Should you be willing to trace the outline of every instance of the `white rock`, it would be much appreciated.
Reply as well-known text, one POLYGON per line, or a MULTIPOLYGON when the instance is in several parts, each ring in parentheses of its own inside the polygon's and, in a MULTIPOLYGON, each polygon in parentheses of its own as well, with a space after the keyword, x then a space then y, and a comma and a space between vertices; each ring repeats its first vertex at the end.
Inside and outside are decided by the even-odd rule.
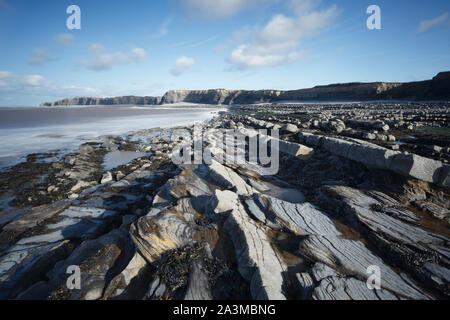
POLYGON ((101 180, 101 184, 107 183, 108 182, 113 181, 113 177, 111 173, 111 172, 108 171, 108 172, 103 175, 101 180))
POLYGON ((235 193, 231 191, 227 190, 223 191, 219 190, 215 190, 214 192, 214 196, 212 197, 211 198, 209 207, 217 214, 225 212, 232 210, 236 207, 238 200, 238 195, 235 193))
POLYGON ((238 204, 236 208, 231 212, 224 225, 224 229, 229 235, 234 245, 238 263, 238 269, 243 278, 250 282, 251 294, 253 299, 264 300, 285 300, 286 298, 283 293, 283 275, 287 268, 272 248, 266 234, 247 214, 242 205, 238 204))
POLYGON ((393 135, 388 135, 388 141, 393 142, 397 141, 396 140, 396 137, 393 135))
POLYGON ((293 124, 288 123, 290 124, 285 124, 281 127, 281 131, 283 131, 293 133, 297 133, 299 130, 297 126, 293 124))
POLYGON ((208 176, 212 182, 224 188, 236 188, 238 195, 250 195, 254 193, 254 189, 250 186, 236 173, 232 169, 228 168, 221 164, 214 160, 208 167, 208 176))
POLYGON ((76 185, 71 188, 71 192, 77 192, 82 189, 95 185, 97 183, 88 182, 80 180, 81 181, 78 181, 76 185))

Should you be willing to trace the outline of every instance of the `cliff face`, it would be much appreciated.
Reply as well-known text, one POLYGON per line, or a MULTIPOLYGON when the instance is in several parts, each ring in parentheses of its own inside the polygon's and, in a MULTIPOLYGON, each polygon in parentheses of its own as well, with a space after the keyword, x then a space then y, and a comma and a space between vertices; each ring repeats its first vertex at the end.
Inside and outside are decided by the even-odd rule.
POLYGON ((270 90, 256 90, 252 91, 216 89, 208 90, 170 90, 162 97, 142 97, 130 96, 111 98, 71 98, 49 103, 44 103, 40 106, 73 105, 150 105, 169 104, 183 102, 219 105, 262 103, 289 100, 306 101, 310 100, 319 101, 342 101, 397 100, 450 100, 450 72, 441 72, 431 80, 406 83, 387 83, 383 82, 334 84, 325 86, 317 86, 313 88, 288 91, 270 90))
POLYGON ((406 99, 413 100, 450 100, 450 72, 441 72, 432 79, 432 80, 415 82, 405 83, 380 93, 380 97, 383 99, 399 99, 397 100, 405 99, 404 97, 410 97, 406 99))
POLYGON ((387 91, 402 84, 397 83, 350 83, 346 84, 337 84, 326 86, 318 86, 311 89, 307 89, 284 92, 281 96, 282 100, 337 100, 377 100, 382 92, 387 91))
POLYGON ((249 103, 268 102, 278 100, 282 91, 268 90, 248 91, 238 90, 212 89, 214 90, 196 90, 192 91, 184 90, 172 90, 167 92, 162 99, 162 103, 166 103, 189 102, 194 103, 217 104, 224 104, 226 105, 238 103, 244 104, 249 103))
POLYGON ((161 101, 161 97, 152 97, 122 96, 124 97, 106 98, 94 98, 86 97, 68 98, 54 102, 41 103, 41 106, 57 106, 80 105, 158 105, 161 101))

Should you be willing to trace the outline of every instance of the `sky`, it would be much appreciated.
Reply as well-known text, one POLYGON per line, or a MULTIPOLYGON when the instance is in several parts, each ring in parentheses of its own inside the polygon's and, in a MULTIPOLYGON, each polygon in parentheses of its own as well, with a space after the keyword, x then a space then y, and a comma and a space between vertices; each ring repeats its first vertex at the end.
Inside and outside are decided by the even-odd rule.
POLYGON ((370 0, 321 0, 153 0, 106 1, 100 0, 0 0, 0 106, 35 106, 43 102, 78 96, 109 97, 126 95, 159 96, 172 89, 267 89, 290 90, 334 83, 383 81, 402 82, 430 79, 439 72, 450 70, 450 0, 370 0), (381 29, 369 29, 366 22, 373 12, 367 14, 367 9, 371 4, 380 7, 381 29), (71 4, 80 7, 80 29, 68 29, 67 22, 74 11, 66 11, 71 4))

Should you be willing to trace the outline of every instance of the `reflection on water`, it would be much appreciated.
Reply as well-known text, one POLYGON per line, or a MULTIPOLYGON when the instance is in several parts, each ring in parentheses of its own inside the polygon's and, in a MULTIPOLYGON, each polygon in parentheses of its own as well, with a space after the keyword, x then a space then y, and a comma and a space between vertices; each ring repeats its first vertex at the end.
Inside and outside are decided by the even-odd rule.
POLYGON ((128 151, 114 151, 105 155, 104 159, 103 166, 105 170, 110 170, 117 167, 128 163, 135 159, 148 155, 147 153, 128 151))

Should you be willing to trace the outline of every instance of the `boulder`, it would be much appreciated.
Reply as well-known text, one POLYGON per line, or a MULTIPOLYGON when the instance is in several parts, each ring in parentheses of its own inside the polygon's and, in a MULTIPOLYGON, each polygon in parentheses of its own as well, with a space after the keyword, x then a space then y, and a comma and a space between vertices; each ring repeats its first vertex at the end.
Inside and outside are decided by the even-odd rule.
POLYGON ((364 133, 363 135, 363 139, 372 140, 374 140, 378 137, 375 134, 371 133, 364 133))
POLYGON ((281 131, 282 131, 290 133, 294 133, 294 134, 298 132, 299 130, 297 126, 293 124, 287 123, 289 124, 285 124, 281 127, 281 131))
POLYGON ((103 184, 108 182, 113 181, 113 177, 111 173, 112 172, 108 172, 106 173, 102 176, 101 181, 100 183, 103 184))
POLYGON ((446 187, 450 187, 450 167, 440 161, 426 158, 413 154, 407 154, 387 149, 361 140, 353 139, 340 139, 327 137, 319 135, 300 133, 299 136, 300 141, 313 146, 322 148, 332 153, 361 163, 367 166, 393 171, 399 174, 439 185, 446 187))

